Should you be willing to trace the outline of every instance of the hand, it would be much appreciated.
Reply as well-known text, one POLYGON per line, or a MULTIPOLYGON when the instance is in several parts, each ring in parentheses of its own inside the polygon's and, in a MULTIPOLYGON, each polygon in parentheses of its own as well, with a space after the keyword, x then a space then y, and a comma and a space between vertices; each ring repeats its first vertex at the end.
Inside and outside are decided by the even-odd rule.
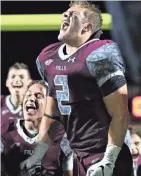
POLYGON ((30 169, 32 167, 36 165, 40 165, 41 161, 42 158, 37 158, 37 155, 34 154, 27 159, 20 163, 20 169, 22 170, 26 168, 26 169, 30 169))
POLYGON ((85 176, 112 176, 114 167, 115 167, 115 162, 121 149, 120 147, 113 145, 108 145, 106 149, 106 151, 103 159, 99 162, 95 164, 92 164, 87 171, 87 175, 85 176))
POLYGON ((112 176, 114 167, 114 162, 106 160, 107 159, 104 159, 99 162, 95 164, 91 165, 87 171, 87 175, 85 176, 112 176))
POLYGON ((20 168, 22 169, 26 168, 28 169, 35 165, 39 164, 47 151, 48 147, 48 144, 44 143, 45 142, 38 141, 35 148, 34 149, 33 155, 31 156, 20 164, 20 168))

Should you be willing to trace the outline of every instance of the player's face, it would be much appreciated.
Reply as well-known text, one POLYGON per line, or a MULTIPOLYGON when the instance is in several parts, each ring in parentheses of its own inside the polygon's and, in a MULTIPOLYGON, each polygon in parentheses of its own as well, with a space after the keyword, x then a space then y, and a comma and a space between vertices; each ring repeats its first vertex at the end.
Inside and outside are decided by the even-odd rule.
POLYGON ((74 6, 70 8, 65 12, 64 11, 61 25, 60 32, 58 36, 58 38, 61 42, 62 41, 66 43, 69 43, 69 41, 74 41, 79 40, 82 36, 83 30, 86 25, 85 21, 86 21, 85 13, 86 9, 82 8, 78 5, 74 5, 74 6))
POLYGON ((46 96, 47 94, 46 89, 43 85, 36 83, 38 84, 34 84, 30 86, 30 87, 25 94, 25 96, 23 102, 23 111, 25 120, 35 122, 38 120, 41 120, 41 118, 44 114, 47 101, 47 96, 46 96))
POLYGON ((139 155, 141 155, 141 139, 138 135, 134 134, 131 136, 131 152, 133 159, 134 162, 137 162, 139 158, 139 155))
POLYGON ((11 95, 14 94, 24 94, 24 93, 27 88, 28 82, 29 84, 29 78, 30 80, 28 72, 26 69, 17 69, 13 68, 11 69, 10 70, 8 74, 8 77, 6 83, 7 88, 8 88, 11 95))

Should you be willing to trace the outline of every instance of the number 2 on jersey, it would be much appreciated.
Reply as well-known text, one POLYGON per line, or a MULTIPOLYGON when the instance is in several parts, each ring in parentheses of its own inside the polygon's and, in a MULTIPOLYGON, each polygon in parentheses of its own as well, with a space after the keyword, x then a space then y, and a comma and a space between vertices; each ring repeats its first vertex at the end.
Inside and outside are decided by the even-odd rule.
POLYGON ((69 101, 69 92, 68 83, 68 79, 67 75, 56 75, 54 79, 54 84, 57 86, 62 86, 62 90, 56 90, 56 98, 57 96, 58 105, 60 112, 62 115, 70 115, 71 111, 71 106, 69 105, 62 105, 62 101, 65 102, 65 101, 69 101))

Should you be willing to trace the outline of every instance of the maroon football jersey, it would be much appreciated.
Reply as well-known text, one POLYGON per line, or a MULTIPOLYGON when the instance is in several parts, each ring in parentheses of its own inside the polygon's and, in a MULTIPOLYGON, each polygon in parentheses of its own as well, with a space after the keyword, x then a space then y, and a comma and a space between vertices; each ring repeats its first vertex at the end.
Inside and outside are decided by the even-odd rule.
POLYGON ((10 95, 8 96, 1 96, 1 135, 2 135, 6 132, 8 128, 10 123, 14 122, 14 120, 22 117, 22 109, 20 105, 17 109, 14 109, 11 103, 10 99, 10 95))
MULTIPOLYGON (((6 159, 5 160, 6 165, 8 168, 9 172, 13 173, 17 173, 19 171, 19 167, 20 163, 26 159, 33 154, 33 149, 34 151, 35 144, 38 138, 38 134, 34 137, 30 137, 24 132, 23 123, 25 121, 18 119, 16 125, 15 129, 4 135, 3 134, 2 141, 2 142, 4 146, 4 154, 6 159)), ((59 145, 61 141, 64 134, 62 129, 60 125, 60 123, 56 123, 52 128, 52 130, 56 130, 56 127, 59 131, 59 135, 55 136, 53 140, 54 142, 49 146, 48 151, 44 157, 43 157, 41 165, 48 170, 54 171, 57 172, 60 168, 60 147, 59 145)))
POLYGON ((124 76, 124 71, 123 62, 119 51, 117 45, 113 41, 109 40, 104 40, 94 39, 87 42, 83 45, 79 47, 77 51, 71 55, 64 55, 65 44, 61 42, 53 44, 49 46, 42 50, 38 57, 36 62, 39 72, 44 80, 48 83, 49 89, 49 95, 53 97, 56 101, 61 115, 58 119, 63 123, 69 140, 71 148, 75 149, 75 151, 90 152, 104 152, 107 144, 108 130, 111 118, 107 111, 103 100, 103 96, 101 90, 101 86, 108 80, 116 75, 120 75, 124 76))

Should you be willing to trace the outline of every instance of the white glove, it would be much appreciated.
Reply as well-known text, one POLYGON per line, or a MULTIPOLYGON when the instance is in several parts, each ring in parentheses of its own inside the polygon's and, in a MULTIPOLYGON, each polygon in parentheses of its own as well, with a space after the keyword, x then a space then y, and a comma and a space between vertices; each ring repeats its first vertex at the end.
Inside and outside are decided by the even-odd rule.
POLYGON ((115 167, 115 163, 119 153, 121 149, 120 147, 113 145, 108 145, 106 149, 105 155, 104 155, 103 159, 99 162, 95 164, 91 165, 87 171, 87 172, 86 176, 112 176, 114 167, 115 167))
POLYGON ((20 164, 20 168, 22 169, 26 168, 28 169, 35 165, 40 164, 42 159, 47 151, 48 147, 48 144, 47 144, 43 142, 40 141, 38 142, 37 143, 32 156, 31 156, 27 159, 21 163, 20 164))

